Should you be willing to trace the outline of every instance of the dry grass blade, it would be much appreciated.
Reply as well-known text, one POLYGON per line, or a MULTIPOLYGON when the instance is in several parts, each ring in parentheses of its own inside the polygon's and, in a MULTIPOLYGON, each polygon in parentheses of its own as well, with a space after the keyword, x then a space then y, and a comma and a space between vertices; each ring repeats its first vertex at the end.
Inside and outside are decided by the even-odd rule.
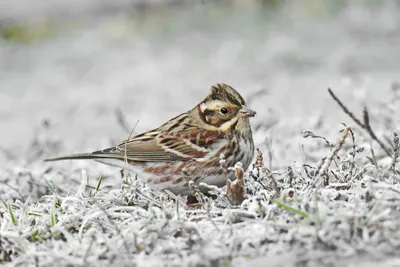
POLYGON ((127 139, 125 141, 124 158, 125 164, 125 173, 127 173, 128 165, 127 148, 127 144, 133 133, 139 122, 139 121, 138 119, 136 123, 131 130, 129 135, 127 139))
POLYGON ((330 143, 325 137, 317 135, 311 131, 307 130, 304 130, 302 134, 303 134, 303 138, 307 138, 309 137, 317 139, 321 139, 326 143, 329 148, 333 147, 332 146, 330 143))
POLYGON ((392 159, 390 164, 387 168, 383 174, 384 178, 388 174, 390 170, 393 170, 394 173, 396 173, 396 169, 395 166, 399 156, 400 152, 400 143, 398 134, 395 132, 393 135, 393 145, 394 143, 392 159))
POLYGON ((346 139, 350 132, 351 134, 352 130, 350 126, 346 126, 346 127, 343 131, 342 137, 341 138, 334 148, 330 155, 327 159, 326 163, 320 172, 320 175, 326 172, 326 171, 330 166, 334 158, 338 153, 342 147, 345 142, 346 139))
POLYGON ((273 174, 270 170, 266 168, 266 171, 269 185, 271 186, 276 194, 276 196, 279 196, 280 195, 280 191, 277 183, 273 176, 273 174))
POLYGON ((171 192, 170 190, 166 189, 163 191, 178 203, 179 202, 181 206, 185 206, 186 205, 184 201, 178 196, 171 192))
POLYGON ((398 134, 396 132, 392 135, 394 135, 393 140, 394 146, 393 150, 394 150, 392 163, 392 167, 394 172, 396 171, 395 166, 395 165, 400 154, 400 142, 398 134))
POLYGON ((391 156, 391 153, 389 149, 384 145, 382 141, 378 139, 371 126, 370 125, 369 114, 367 108, 365 107, 363 111, 364 129, 366 130, 373 140, 375 140, 385 152, 388 156, 391 156))
POLYGON ((315 185, 317 189, 323 184, 324 186, 328 186, 329 182, 328 170, 333 160, 341 149, 347 137, 352 131, 350 126, 346 126, 346 127, 343 131, 342 137, 333 149, 330 154, 328 158, 323 158, 318 165, 316 174, 317 175, 313 176, 318 178, 312 183, 307 194, 311 193, 311 190, 315 185), (323 180, 321 179, 324 178, 323 180))
POLYGON ((340 101, 330 88, 328 88, 328 91, 331 96, 343 110, 347 115, 355 121, 357 125, 358 125, 364 129, 365 129, 365 127, 361 121, 357 118, 355 116, 344 104, 340 101))

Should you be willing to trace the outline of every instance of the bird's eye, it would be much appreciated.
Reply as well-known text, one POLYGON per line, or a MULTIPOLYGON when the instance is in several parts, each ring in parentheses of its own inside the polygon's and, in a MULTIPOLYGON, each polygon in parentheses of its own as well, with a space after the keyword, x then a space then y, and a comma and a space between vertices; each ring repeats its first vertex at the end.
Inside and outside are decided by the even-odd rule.
POLYGON ((220 111, 222 114, 227 114, 228 113, 228 109, 224 107, 222 107, 220 111))

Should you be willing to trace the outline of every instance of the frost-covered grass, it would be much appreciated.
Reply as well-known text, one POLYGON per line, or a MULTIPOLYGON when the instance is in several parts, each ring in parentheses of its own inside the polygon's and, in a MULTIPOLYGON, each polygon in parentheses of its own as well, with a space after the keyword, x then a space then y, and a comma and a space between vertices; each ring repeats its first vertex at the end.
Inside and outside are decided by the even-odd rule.
MULTIPOLYGON (((305 145, 303 159, 298 159, 288 166, 273 168, 274 154, 268 146, 255 157, 253 165, 244 176, 246 198, 239 206, 231 204, 225 188, 213 190, 217 197, 211 198, 200 195, 198 205, 186 205, 185 199, 152 190, 131 174, 125 172, 121 186, 107 186, 103 176, 89 177, 86 171, 80 170, 80 181, 68 189, 48 177, 61 176, 66 179, 77 174, 55 167, 42 167, 43 163, 29 163, 20 168, 14 168, 1 175, 3 195, 7 197, 0 206, 0 262, 4 264, 29 266, 67 265, 80 266, 98 265, 148 266, 343 266, 374 261, 384 262, 385 266, 395 266, 400 246, 400 174, 397 160, 399 156, 399 136, 385 129, 398 127, 399 89, 393 86, 387 101, 381 104, 375 103, 358 123, 351 119, 345 124, 333 129, 322 128, 305 130, 302 135, 310 142, 305 145), (336 140, 329 140, 316 132, 336 132, 336 140), (34 178, 21 183, 21 177, 42 177, 40 184, 34 178), (371 131, 376 135, 372 139, 371 131)), ((350 109, 346 111, 357 119, 358 112, 350 109)), ((335 112, 342 112, 339 107, 335 112)))
MULTIPOLYGON (((234 9, 218 7, 211 1, 199 1, 197 8, 144 8, 143 12, 133 13, 127 10, 98 5, 98 1, 43 1, 32 4, 9 1, 11 9, 3 9, 0 43, 0 265, 18 266, 165 266, 374 266, 378 262, 385 266, 400 266, 400 240, 398 138, 394 133, 400 133, 400 92, 398 82, 386 93, 387 85, 398 79, 400 15, 397 1, 304 1, 292 1, 286 8, 259 8, 258 1, 250 1, 255 9, 246 9, 243 1, 225 1, 234 9), (89 151, 113 145, 126 138, 132 125, 140 118, 136 133, 147 130, 197 104, 214 82, 228 82, 240 92, 257 115, 252 121, 255 143, 262 153, 243 177, 246 191, 245 200, 238 206, 226 196, 239 196, 234 189, 242 182, 232 182, 230 190, 215 189, 216 199, 199 195, 200 204, 187 205, 185 199, 152 190, 130 174, 121 177, 119 170, 93 162, 42 163, 42 159, 68 153, 89 151), (355 119, 347 116, 323 88, 330 85, 355 119), (364 113, 358 106, 365 103, 369 106, 364 113)), ((129 5, 141 2, 127 0, 116 3, 129 5)))

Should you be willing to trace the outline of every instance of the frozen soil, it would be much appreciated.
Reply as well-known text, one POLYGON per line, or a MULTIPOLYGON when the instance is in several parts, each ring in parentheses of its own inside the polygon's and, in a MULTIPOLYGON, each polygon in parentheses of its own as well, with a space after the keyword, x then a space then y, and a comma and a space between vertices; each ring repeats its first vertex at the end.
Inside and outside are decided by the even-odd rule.
POLYGON ((398 155, 399 151, 398 136, 400 121, 400 52, 400 9, 396 1, 378 1, 365 5, 358 3, 335 5, 328 1, 323 5, 304 0, 282 7, 243 5, 239 0, 228 6, 220 6, 207 1, 199 5, 136 7, 126 11, 127 2, 119 1, 111 13, 74 4, 75 12, 62 12, 59 18, 47 9, 29 19, 21 8, 2 17, 1 28, 21 20, 29 26, 23 32, 46 32, 39 38, 0 38, 0 125, 2 141, 0 148, 0 263, 5 265, 38 266, 68 265, 177 266, 345 266, 365 265, 398 266, 400 261, 400 193, 398 155), (111 146, 128 137, 130 129, 138 122, 134 134, 150 129, 197 104, 207 94, 210 84, 226 81, 238 90, 258 114, 252 121, 255 143, 263 155, 263 161, 245 172, 246 200, 239 206, 232 205, 225 195, 225 188, 215 189, 216 199, 204 197, 196 208, 186 206, 185 201, 150 189, 132 174, 122 175, 119 169, 88 161, 44 163, 43 158, 71 153, 95 150, 111 146), (328 86, 360 121, 365 130, 345 113, 327 92, 328 86), (372 138, 365 124, 364 106, 367 106, 370 127, 382 145, 372 138))

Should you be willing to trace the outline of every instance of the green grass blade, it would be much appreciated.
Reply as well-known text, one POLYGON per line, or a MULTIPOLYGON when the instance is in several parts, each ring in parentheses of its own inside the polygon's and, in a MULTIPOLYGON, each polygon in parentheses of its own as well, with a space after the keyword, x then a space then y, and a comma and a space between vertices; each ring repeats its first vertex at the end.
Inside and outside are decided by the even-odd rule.
POLYGON ((55 212, 56 200, 52 206, 51 205, 50 216, 50 223, 51 227, 54 227, 56 223, 55 212))
POLYGON ((101 175, 98 182, 96 187, 95 190, 97 193, 100 187, 104 176, 102 175, 101 175))
POLYGON ((282 202, 278 200, 271 200, 272 203, 275 203, 280 207, 290 212, 293 212, 300 215, 301 216, 305 218, 309 218, 309 214, 305 212, 293 207, 282 202))
POLYGON ((18 225, 18 223, 15 217, 10 203, 8 203, 8 209, 12 223, 16 226, 18 225))
POLYGON ((50 183, 47 179, 44 179, 50 191, 54 194, 55 193, 55 189, 50 183))

